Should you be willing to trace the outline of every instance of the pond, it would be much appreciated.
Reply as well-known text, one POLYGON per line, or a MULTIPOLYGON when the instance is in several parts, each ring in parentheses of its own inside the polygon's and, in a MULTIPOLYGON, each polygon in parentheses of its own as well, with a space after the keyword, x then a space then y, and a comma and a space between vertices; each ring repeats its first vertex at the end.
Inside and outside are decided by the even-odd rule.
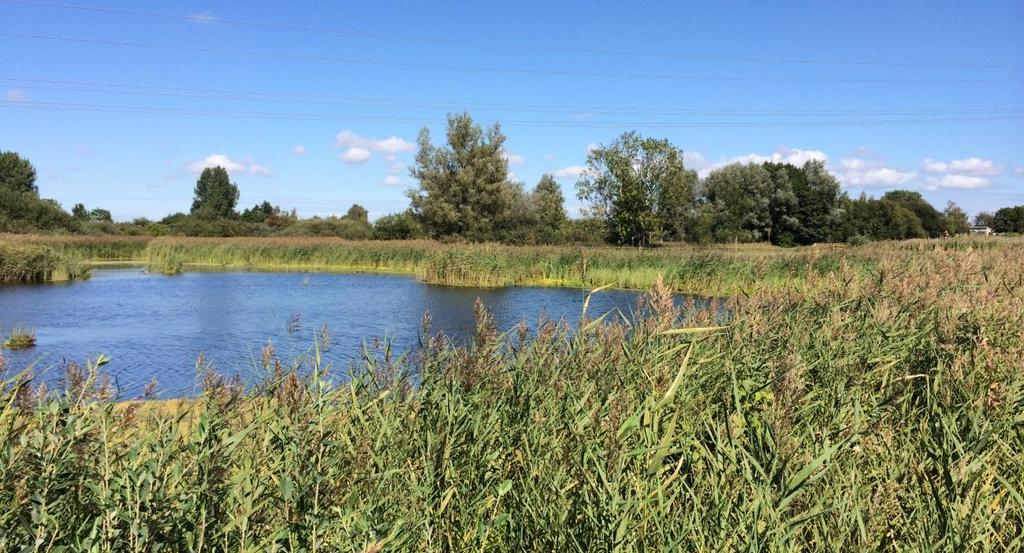
MULTIPOLYGON (((173 277, 146 273, 141 268, 95 269, 90 280, 64 284, 0 286, 0 330, 7 334, 13 327, 27 327, 36 330, 37 348, 19 351, 4 350, 8 373, 30 366, 46 381, 59 381, 65 362, 95 359, 100 353, 111 359, 105 369, 112 375, 122 398, 138 397, 152 378, 156 377, 160 397, 192 396, 195 385, 195 365, 200 352, 221 372, 250 378, 257 374, 261 349, 270 340, 284 362, 309 352, 316 334, 326 324, 333 344, 325 358, 345 370, 358 360, 363 345, 381 337, 391 339, 395 352, 407 353, 417 346, 423 312, 431 313, 432 329, 461 342, 474 334, 473 305, 478 296, 492 312, 500 331, 510 330, 523 320, 533 329, 542 314, 548 318, 577 322, 586 293, 578 289, 518 287, 487 289, 427 285, 409 277, 384 275, 241 272, 195 272, 173 277)), ((635 310, 638 292, 606 289, 593 297, 588 312, 593 315, 616 311, 627 315, 635 310)))

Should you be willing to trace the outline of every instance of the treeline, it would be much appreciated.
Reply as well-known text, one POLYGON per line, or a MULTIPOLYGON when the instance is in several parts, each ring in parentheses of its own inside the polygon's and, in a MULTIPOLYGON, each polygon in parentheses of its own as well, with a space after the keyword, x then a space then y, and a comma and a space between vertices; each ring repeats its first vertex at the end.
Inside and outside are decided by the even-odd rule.
MULTIPOLYGON (((336 236, 351 239, 403 239, 426 238, 477 242, 492 241, 516 244, 607 243, 636 246, 682 241, 696 243, 768 242, 783 246, 821 243, 938 237, 969 232, 968 214, 951 202, 940 212, 915 191, 892 190, 879 197, 849 197, 822 161, 810 161, 801 166, 768 162, 725 165, 701 178, 684 164, 683 151, 665 139, 646 138, 632 131, 591 151, 576 185, 577 198, 585 203, 582 219, 568 218, 561 188, 552 175, 544 175, 530 192, 510 174, 504 143, 506 138, 498 124, 484 129, 467 114, 449 115, 445 141, 435 146, 426 128, 419 133, 416 160, 410 172, 418 186, 408 192, 410 208, 369 221, 367 210, 356 203, 342 216, 299 218, 297 214, 265 201, 238 212, 239 190, 223 167, 205 168, 196 183, 191 211, 172 214, 158 221, 141 218, 128 223, 115 223, 108 210, 76 204, 68 214, 56 201, 40 198, 33 165, 13 152, 0 152, 0 232, 46 232, 92 234, 223 236, 336 236)), ((974 221, 1001 233, 1024 233, 1024 205, 979 214, 974 221)))

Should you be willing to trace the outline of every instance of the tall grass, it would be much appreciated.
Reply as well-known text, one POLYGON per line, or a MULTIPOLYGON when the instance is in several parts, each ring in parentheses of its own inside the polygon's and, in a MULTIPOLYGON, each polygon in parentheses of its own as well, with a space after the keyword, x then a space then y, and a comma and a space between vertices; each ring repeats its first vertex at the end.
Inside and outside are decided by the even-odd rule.
POLYGON ((294 369, 268 346, 261 357, 264 384, 245 390, 201 362, 196 373, 202 396, 191 402, 112 403, 99 368, 70 366, 65 390, 40 392, 26 375, 9 377, 0 396, 0 550, 378 551, 691 551, 850 551, 877 550, 1019 551, 1024 542, 1024 284, 1018 262, 1024 246, 1008 241, 996 248, 879 248, 870 267, 838 257, 828 272, 807 272, 808 283, 762 288, 733 300, 727 327, 703 312, 681 321, 668 289, 656 281, 631 323, 615 323, 587 313, 577 333, 554 321, 501 334, 484 308, 477 306, 477 336, 463 349, 430 332, 425 318, 422 347, 407 357, 395 357, 386 344, 367 348, 362 365, 351 369, 323 365, 316 346, 294 369))
POLYGON ((88 268, 77 257, 56 251, 48 246, 37 244, 8 244, 0 241, 0 283, 32 283, 73 280, 87 277, 89 273, 88 268))
POLYGON ((834 270, 841 256, 866 268, 874 263, 870 254, 844 254, 837 246, 825 246, 787 250, 768 247, 749 246, 737 249, 721 246, 706 248, 678 246, 643 251, 606 247, 587 248, 569 247, 521 247, 490 244, 444 244, 427 241, 381 242, 315 238, 206 239, 160 238, 152 241, 146 251, 150 266, 160 269, 171 259, 193 266, 271 270, 306 270, 411 274, 428 283, 469 286, 498 286, 523 285, 593 287, 611 284, 626 288, 646 289, 661 275, 669 287, 680 291, 716 295, 739 293, 763 286, 773 286, 834 270))

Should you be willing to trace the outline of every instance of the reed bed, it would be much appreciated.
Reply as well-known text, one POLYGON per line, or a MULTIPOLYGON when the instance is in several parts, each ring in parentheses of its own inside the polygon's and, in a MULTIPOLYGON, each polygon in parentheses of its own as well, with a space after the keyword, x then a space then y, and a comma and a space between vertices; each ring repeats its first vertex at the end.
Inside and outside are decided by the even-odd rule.
POLYGON ((685 246, 673 246, 644 251, 607 247, 523 247, 488 244, 445 244, 429 241, 381 242, 315 238, 243 238, 221 239, 187 238, 159 238, 150 243, 146 251, 150 266, 159 270, 168 265, 246 269, 348 272, 377 272, 415 275, 425 282, 445 285, 491 287, 522 285, 588 287, 614 285, 622 288, 647 289, 661 275, 668 286, 678 291, 712 295, 727 295, 796 280, 803 281, 810 274, 821 274, 835 269, 841 256, 865 266, 873 263, 870 256, 844 253, 841 246, 822 246, 789 250, 762 246, 696 248, 685 246))
POLYGON ((0 244, 6 244, 26 246, 45 246, 58 253, 71 258, 76 258, 92 262, 139 262, 145 260, 145 248, 153 238, 129 236, 90 236, 68 235, 24 235, 0 234, 0 244))
POLYGON ((501 334, 482 305, 477 307, 477 334, 471 346, 457 347, 424 324, 422 348, 397 358, 385 342, 367 345, 362 365, 352 368, 324 366, 317 352, 331 346, 326 337, 293 364, 266 347, 259 363, 264 383, 247 389, 200 361, 196 372, 201 395, 192 401, 115 403, 101 367, 70 365, 64 390, 39 390, 28 375, 9 375, 0 398, 0 550, 191 551, 864 551, 869 550, 1020 551, 1024 537, 1024 283, 1019 264, 1024 245, 1003 241, 997 248, 878 248, 869 266, 840 256, 829 271, 807 271, 804 283, 766 287, 732 300, 726 326, 709 312, 680 313, 658 278, 628 324, 585 311, 578 332, 555 320, 501 334))
POLYGON ((79 279, 88 277, 88 268, 78 257, 58 251, 46 245, 25 243, 9 244, 0 240, 0 283, 36 283, 79 279))

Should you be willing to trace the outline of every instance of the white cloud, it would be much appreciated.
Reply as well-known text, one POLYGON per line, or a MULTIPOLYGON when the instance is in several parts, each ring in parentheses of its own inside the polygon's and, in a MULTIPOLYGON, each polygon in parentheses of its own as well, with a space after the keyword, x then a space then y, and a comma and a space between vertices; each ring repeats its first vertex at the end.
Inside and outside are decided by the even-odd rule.
POLYGON ((385 185, 394 186, 402 184, 402 180, 397 176, 393 175, 389 175, 381 182, 385 185))
POLYGON ((399 175, 405 172, 407 168, 406 164, 398 162, 394 162, 389 165, 388 172, 391 175, 399 175))
POLYGON ((395 160, 398 153, 415 151, 415 145, 397 136, 392 136, 382 139, 376 139, 365 137, 348 130, 344 130, 336 134, 335 146, 341 148, 348 148, 342 156, 343 160, 353 163, 361 163, 369 159, 374 152, 386 154, 387 160, 395 160))
POLYGON ((688 169, 697 171, 700 177, 704 177, 714 168, 714 164, 699 152, 684 151, 683 157, 684 159, 684 166, 688 169))
POLYGON ((762 163, 766 162, 781 163, 787 163, 797 166, 801 166, 808 161, 827 161, 827 155, 823 152, 819 150, 804 150, 796 148, 783 147, 768 155, 752 153, 745 155, 732 158, 727 162, 723 164, 737 163, 762 163))
POLYGON ((544 155, 544 159, 547 161, 552 161, 555 157, 554 155, 549 153, 544 155))
POLYGON ((974 157, 962 159, 950 161, 948 163, 927 158, 922 163, 922 169, 931 173, 954 173, 963 175, 986 176, 1000 175, 1003 169, 991 160, 974 157))
POLYGON ((24 89, 18 88, 12 88, 7 90, 5 97, 6 100, 14 102, 22 102, 29 101, 28 95, 24 89))
POLYGON ((957 174, 947 174, 940 179, 936 178, 928 178, 924 187, 933 190, 941 188, 952 189, 975 189, 987 187, 990 183, 989 179, 983 177, 957 174))
POLYGON ((917 173, 910 171, 904 171, 889 167, 883 159, 874 157, 850 157, 840 159, 839 165, 841 170, 837 176, 844 186, 869 187, 889 187, 904 184, 913 180, 917 177, 917 173))
POLYGON ((187 165, 188 170, 195 173, 200 173, 207 168, 219 166, 225 168, 228 172, 243 173, 247 173, 260 176, 271 176, 273 173, 270 169, 260 164, 249 158, 242 161, 233 160, 228 156, 224 154, 211 154, 205 158, 191 163, 187 165))
POLYGON ((596 143, 588 143, 585 147, 585 152, 588 154, 592 151, 597 149, 600 148, 600 144, 596 143))
POLYGON ((304 145, 298 144, 299 145, 295 145, 292 149, 293 154, 299 156, 303 156, 307 153, 306 149, 304 145))
POLYGON ((191 21, 195 23, 206 24, 211 24, 216 23, 217 19, 214 15, 209 12, 204 12, 202 13, 189 15, 188 18, 191 21))
POLYGON ((415 146, 411 143, 395 136, 393 136, 373 142, 372 147, 373 150, 391 154, 395 154, 403 152, 411 152, 415 150, 415 146))
POLYGON ((586 167, 578 165, 572 166, 556 169, 552 173, 555 178, 562 179, 576 179, 583 175, 586 171, 586 167))
POLYGON ((351 146, 340 155, 340 159, 346 163, 357 164, 365 162, 371 158, 372 154, 367 148, 356 146, 351 146))
POLYGON ((256 175, 264 176, 268 176, 272 175, 272 171, 265 167, 254 163, 249 165, 249 172, 256 175))
POLYGON ((503 150, 502 155, 510 165, 523 165, 526 161, 524 157, 518 154, 503 150))

